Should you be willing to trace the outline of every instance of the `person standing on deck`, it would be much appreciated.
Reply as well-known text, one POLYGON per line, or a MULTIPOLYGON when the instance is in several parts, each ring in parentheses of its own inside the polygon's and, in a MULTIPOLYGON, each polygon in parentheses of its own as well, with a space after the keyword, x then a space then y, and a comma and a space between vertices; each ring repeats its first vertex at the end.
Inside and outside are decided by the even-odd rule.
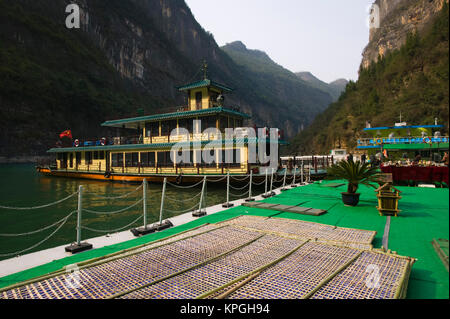
POLYGON ((366 154, 365 153, 361 155, 361 161, 364 165, 366 162, 366 154))
POLYGON ((350 161, 353 162, 353 155, 350 153, 347 157, 347 161, 350 162, 350 161))
POLYGON ((442 157, 442 162, 447 166, 449 166, 449 157, 448 152, 445 152, 443 158, 442 157))

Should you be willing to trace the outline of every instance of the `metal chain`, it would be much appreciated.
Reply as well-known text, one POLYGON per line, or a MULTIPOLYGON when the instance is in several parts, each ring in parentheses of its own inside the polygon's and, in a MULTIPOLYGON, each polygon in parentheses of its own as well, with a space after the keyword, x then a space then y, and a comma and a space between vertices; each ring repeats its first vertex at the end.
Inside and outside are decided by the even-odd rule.
POLYGON ((203 183, 203 180, 202 180, 197 183, 193 185, 187 186, 182 186, 170 183, 171 182, 167 182, 168 185, 178 188, 182 189, 186 189, 193 188, 203 183))
POLYGON ((48 229, 59 224, 67 219, 77 211, 73 211, 68 215, 55 223, 37 230, 25 233, 15 234, 0 234, 0 237, 16 237, 30 235, 38 233, 48 229))
POLYGON ((6 257, 16 255, 16 256, 24 252, 31 250, 40 245, 46 241, 50 238, 66 223, 68 218, 66 218, 62 224, 53 232, 48 236, 41 241, 30 247, 23 250, 12 253, 2 254, 0 254, 0 257, 6 257))
POLYGON ((264 184, 265 182, 265 180, 264 180, 260 183, 258 183, 252 182, 253 185, 259 186, 264 184))
POLYGON ((141 188, 143 187, 143 184, 142 184, 134 190, 130 192, 123 195, 110 197, 100 195, 93 193, 84 193, 82 194, 86 194, 103 199, 119 199, 127 197, 132 194, 136 192, 141 188))
POLYGON ((201 192, 199 192, 199 193, 192 197, 187 199, 181 200, 177 200, 179 199, 172 198, 168 196, 165 196, 165 199, 168 199, 169 201, 178 202, 182 203, 190 201, 196 198, 201 195, 201 192))
POLYGON ((167 209, 165 208, 164 210, 170 213, 179 214, 180 214, 192 211, 196 208, 198 208, 199 204, 197 202, 194 206, 188 209, 180 211, 167 209))
POLYGON ((239 191, 249 187, 249 183, 246 184, 246 185, 240 188, 234 187, 230 184, 229 186, 231 189, 239 191))
POLYGON ((208 180, 206 181, 210 182, 214 183, 219 182, 224 180, 228 177, 226 176, 223 177, 216 180, 208 180))
POLYGON ((235 197, 239 197, 247 195, 249 193, 248 189, 245 193, 239 194, 238 195, 234 194, 231 192, 229 192, 229 194, 235 197))
POLYGON ((234 177, 230 175, 230 178, 237 181, 244 181, 249 178, 249 175, 247 175, 243 178, 241 179, 234 177))
POLYGON ((120 213, 125 211, 136 206, 144 200, 142 198, 135 203, 130 206, 127 207, 116 211, 110 212, 103 212, 95 211, 83 208, 83 211, 94 214, 103 215, 110 215, 120 213))
POLYGON ((60 200, 47 204, 39 206, 27 207, 14 207, 4 206, 0 206, 0 209, 20 210, 32 210, 37 209, 44 208, 56 205, 69 199, 74 196, 78 194, 78 191, 60 200))
POLYGON ((81 228, 91 231, 95 232, 106 233, 112 233, 117 232, 126 228, 129 227, 135 223, 143 217, 143 214, 140 215, 140 216, 131 223, 127 225, 120 228, 115 229, 111 230, 102 230, 86 227, 88 226, 81 226, 81 228))

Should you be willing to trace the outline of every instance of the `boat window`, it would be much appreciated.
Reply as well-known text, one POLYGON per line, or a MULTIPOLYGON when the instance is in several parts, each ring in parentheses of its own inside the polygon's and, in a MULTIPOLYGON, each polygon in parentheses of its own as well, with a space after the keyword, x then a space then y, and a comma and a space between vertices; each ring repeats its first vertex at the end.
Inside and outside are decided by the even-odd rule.
POLYGON ((125 153, 125 166, 128 167, 137 167, 138 165, 138 154, 137 152, 135 153, 125 153))
POLYGON ((222 116, 221 118, 220 116, 220 120, 219 127, 221 132, 224 133, 225 133, 225 129, 228 128, 228 117, 226 117, 222 116))
POLYGON ((104 151, 100 151, 99 154, 99 159, 104 160, 105 158, 105 152, 104 151))
POLYGON ((82 164, 81 163, 81 154, 82 153, 79 152, 75 153, 76 163, 78 165, 82 164))
POLYGON ((141 165, 144 167, 154 167, 155 165, 155 152, 144 152, 142 153, 141 154, 141 165))
POLYGON ((166 151, 162 152, 158 152, 157 155, 157 163, 158 167, 173 167, 173 162, 171 158, 170 153, 169 151, 166 151))
POLYGON ((88 165, 92 164, 92 152, 88 151, 90 152, 85 152, 85 164, 89 164, 88 165))
POLYGON ((94 154, 93 158, 94 160, 98 160, 99 156, 98 155, 98 151, 94 151, 93 154, 94 152, 93 156, 94 154))
POLYGON ((161 133, 163 136, 167 136, 171 134, 172 130, 176 129, 177 128, 177 124, 176 120, 171 120, 173 121, 165 121, 161 122, 161 133))
POLYGON ((71 169, 72 167, 73 169, 73 160, 74 158, 73 153, 70 153, 69 159, 70 165, 69 163, 71 169))
POLYGON ((122 167, 123 165, 123 153, 113 153, 112 156, 112 166, 115 167, 122 167))
POLYGON ((196 106, 197 110, 201 109, 202 107, 202 92, 198 92, 195 94, 196 102, 196 106))
POLYGON ((189 131, 189 133, 193 133, 193 121, 196 119, 182 119, 178 120, 178 127, 181 128, 185 129, 189 131))
POLYGON ((159 136, 159 122, 153 122, 151 123, 146 123, 145 126, 146 131, 145 133, 146 137, 157 136, 159 136))

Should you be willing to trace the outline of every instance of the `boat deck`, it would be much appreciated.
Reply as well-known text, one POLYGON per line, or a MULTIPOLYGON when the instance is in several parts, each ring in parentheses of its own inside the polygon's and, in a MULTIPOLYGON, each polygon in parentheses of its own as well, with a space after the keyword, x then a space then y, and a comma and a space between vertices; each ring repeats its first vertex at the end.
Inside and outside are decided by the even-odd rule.
MULTIPOLYGON (((27 270, 0 278, 0 289, 8 286, 61 270, 66 266, 94 259, 99 260, 108 255, 118 253, 173 236, 182 236, 193 230, 198 232, 208 226, 211 233, 203 235, 220 243, 215 254, 201 257, 194 254, 191 261, 186 263, 183 274, 174 275, 168 278, 161 277, 159 283, 142 290, 125 289, 126 294, 111 291, 108 297, 152 297, 164 285, 165 279, 178 284, 185 284, 183 276, 192 270, 193 265, 197 268, 193 275, 206 270, 218 263, 221 256, 230 262, 230 266, 239 256, 239 251, 255 251, 251 247, 275 245, 280 241, 292 241, 281 246, 286 248, 285 254, 292 253, 291 257, 283 260, 287 264, 302 254, 309 246, 297 247, 304 245, 297 233, 299 228, 295 226, 290 234, 281 235, 272 229, 255 231, 247 227, 235 230, 238 240, 229 242, 220 240, 220 227, 229 227, 240 215, 265 217, 271 220, 283 220, 290 225, 299 222, 310 222, 322 224, 320 234, 325 234, 323 229, 328 229, 330 225, 332 230, 347 229, 368 230, 372 246, 380 249, 384 242, 388 249, 400 256, 407 256, 417 259, 410 271, 406 298, 419 299, 449 299, 449 277, 448 272, 432 245, 433 238, 449 238, 449 190, 407 187, 397 187, 403 193, 398 207, 402 210, 399 216, 390 218, 390 227, 386 228, 387 218, 379 215, 377 208, 377 199, 373 189, 364 186, 360 186, 361 197, 358 207, 347 207, 342 204, 340 193, 346 190, 346 186, 326 187, 330 183, 338 181, 323 182, 287 190, 276 196, 262 201, 268 203, 326 210, 327 213, 319 216, 240 206, 218 212, 167 230, 64 258, 27 270), (276 237, 265 244, 261 241, 267 240, 268 236, 276 237), (287 246, 293 250, 299 248, 297 252, 290 251, 287 246)), ((255 291, 245 285, 228 296, 232 298, 252 295, 257 296, 262 290, 255 291)), ((352 249, 356 248, 343 245, 349 262, 364 260, 371 256, 355 256, 352 249)), ((267 272, 263 272, 251 283, 255 285, 270 277, 271 272, 285 271, 276 267, 267 272)), ((333 278, 333 285, 339 287, 339 278, 352 270, 347 264, 344 272, 333 278)), ((269 256, 253 269, 274 261, 282 255, 280 251, 280 256, 269 256)), ((193 252, 195 242, 179 249, 193 252)), ((198 290, 199 294, 212 289, 210 285, 198 290)), ((314 296, 311 291, 304 296, 319 297, 324 290, 314 296)), ((400 269, 404 273, 410 270, 403 264, 400 269)), ((276 297, 289 298, 282 291, 276 297)), ((231 274, 221 274, 222 283, 225 277, 231 274)), ((233 279, 240 279, 238 273, 233 279)), ((117 261, 126 262, 125 258, 117 261)), ((398 286, 403 289, 401 281, 398 286)), ((318 241, 316 245, 325 243, 318 241)), ((325 251, 330 248, 322 247, 325 251)), ((217 293, 224 292, 218 289, 217 293)))

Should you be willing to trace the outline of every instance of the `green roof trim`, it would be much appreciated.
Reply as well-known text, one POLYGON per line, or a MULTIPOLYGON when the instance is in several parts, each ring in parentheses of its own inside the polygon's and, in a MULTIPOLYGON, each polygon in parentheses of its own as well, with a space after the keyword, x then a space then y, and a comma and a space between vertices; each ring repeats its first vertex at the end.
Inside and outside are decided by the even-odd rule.
MULTIPOLYGON (((114 145, 102 146, 80 147, 57 148, 53 148, 47 151, 47 153, 64 153, 73 152, 96 151, 121 151, 134 150, 157 149, 161 149, 170 148, 177 144, 181 146, 185 146, 192 147, 200 142, 194 142, 169 143, 141 144, 114 145)), ((203 145, 209 145, 214 146, 220 144, 230 143, 237 144, 244 143, 242 144, 254 143, 258 143, 260 139, 256 138, 239 138, 241 139, 225 140, 217 140, 201 141, 200 144, 203 145)), ((266 141, 271 144, 276 143, 276 142, 281 145, 286 145, 290 144, 287 141, 281 140, 276 141, 267 139, 266 141)))
POLYGON ((107 121, 101 124, 101 126, 116 127, 121 126, 125 124, 156 121, 190 117, 200 115, 206 115, 224 113, 241 117, 246 118, 250 118, 250 115, 238 111, 222 107, 215 107, 206 109, 190 111, 178 112, 168 113, 146 116, 131 118, 115 120, 107 121))
POLYGON ((212 86, 229 92, 233 91, 233 89, 226 86, 210 80, 209 79, 205 79, 200 81, 199 81, 188 84, 177 88, 179 91, 185 91, 197 88, 206 87, 212 86))

